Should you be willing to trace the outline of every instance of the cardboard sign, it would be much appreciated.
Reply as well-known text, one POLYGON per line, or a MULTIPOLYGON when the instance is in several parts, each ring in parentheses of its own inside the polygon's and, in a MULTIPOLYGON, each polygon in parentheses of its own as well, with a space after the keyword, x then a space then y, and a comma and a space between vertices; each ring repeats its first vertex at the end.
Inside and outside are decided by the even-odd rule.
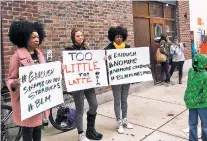
POLYGON ((60 104, 63 103, 62 79, 61 67, 61 63, 59 62, 51 62, 53 63, 49 63, 34 65, 26 67, 20 67, 19 70, 19 76, 21 85, 20 90, 21 114, 21 120, 24 120, 35 115, 44 111, 60 104))
POLYGON ((131 83, 148 81, 153 80, 151 71, 149 68, 150 61, 149 54, 149 47, 141 47, 139 48, 119 49, 107 50, 107 62, 109 78, 110 85, 124 84, 131 83))
POLYGON ((77 51, 63 51, 63 55, 64 73, 66 87, 68 92, 86 89, 91 88, 104 86, 108 86, 108 85, 105 60, 104 61, 105 51, 103 50, 81 50, 77 51))

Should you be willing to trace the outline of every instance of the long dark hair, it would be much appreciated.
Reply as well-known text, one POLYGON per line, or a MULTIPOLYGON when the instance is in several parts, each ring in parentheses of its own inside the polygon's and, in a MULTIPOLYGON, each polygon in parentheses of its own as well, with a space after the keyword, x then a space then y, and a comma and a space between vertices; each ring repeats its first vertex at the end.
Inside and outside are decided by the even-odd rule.
POLYGON ((159 44, 162 40, 167 41, 167 34, 162 33, 161 36, 160 41, 159 39, 159 44))

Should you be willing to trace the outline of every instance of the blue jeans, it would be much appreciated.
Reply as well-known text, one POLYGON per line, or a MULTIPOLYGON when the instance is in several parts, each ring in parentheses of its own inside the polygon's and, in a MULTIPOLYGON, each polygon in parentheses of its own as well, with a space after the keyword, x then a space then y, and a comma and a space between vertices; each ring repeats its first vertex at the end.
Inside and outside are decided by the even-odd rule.
POLYGON ((198 123, 198 116, 199 116, 201 121, 202 135, 202 141, 207 141, 207 107, 205 108, 193 109, 189 109, 189 125, 190 129, 189 134, 189 141, 198 141, 197 127, 198 123))

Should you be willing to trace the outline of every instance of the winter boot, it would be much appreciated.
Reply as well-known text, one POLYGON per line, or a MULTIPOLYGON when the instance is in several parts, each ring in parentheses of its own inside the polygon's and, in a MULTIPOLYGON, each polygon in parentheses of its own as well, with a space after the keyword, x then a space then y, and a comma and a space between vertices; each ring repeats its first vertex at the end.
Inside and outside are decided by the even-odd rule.
POLYGON ((87 127, 86 136, 88 139, 95 140, 101 140, 103 136, 103 135, 97 132, 96 133, 95 126, 96 114, 91 114, 87 113, 87 127))

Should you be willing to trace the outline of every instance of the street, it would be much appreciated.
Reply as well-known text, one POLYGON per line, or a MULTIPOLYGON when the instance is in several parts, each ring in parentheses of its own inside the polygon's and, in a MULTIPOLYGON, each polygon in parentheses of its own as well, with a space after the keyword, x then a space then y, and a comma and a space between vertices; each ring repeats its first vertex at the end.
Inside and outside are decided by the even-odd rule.
MULTIPOLYGON (((184 141, 188 139, 188 136, 181 130, 188 128, 188 112, 186 109, 185 104, 183 100, 185 90, 187 82, 187 77, 185 77, 182 85, 177 84, 177 78, 173 80, 176 84, 172 86, 168 87, 162 86, 157 85, 139 92, 129 95, 128 102, 128 117, 134 127, 132 130, 126 129, 124 134, 118 134, 116 130, 116 125, 115 116, 113 108, 113 101, 100 105, 98 109, 98 114, 96 124, 97 131, 101 132, 104 136, 102 141, 161 141, 184 141), (172 112, 175 116, 168 116, 168 112, 172 112)), ((43 131, 43 137, 42 141, 77 141, 77 131, 75 130, 64 133, 62 133, 51 126, 43 131)), ((86 120, 84 120, 84 127, 86 130, 86 120)), ((86 119, 86 113, 83 118, 86 119)))

